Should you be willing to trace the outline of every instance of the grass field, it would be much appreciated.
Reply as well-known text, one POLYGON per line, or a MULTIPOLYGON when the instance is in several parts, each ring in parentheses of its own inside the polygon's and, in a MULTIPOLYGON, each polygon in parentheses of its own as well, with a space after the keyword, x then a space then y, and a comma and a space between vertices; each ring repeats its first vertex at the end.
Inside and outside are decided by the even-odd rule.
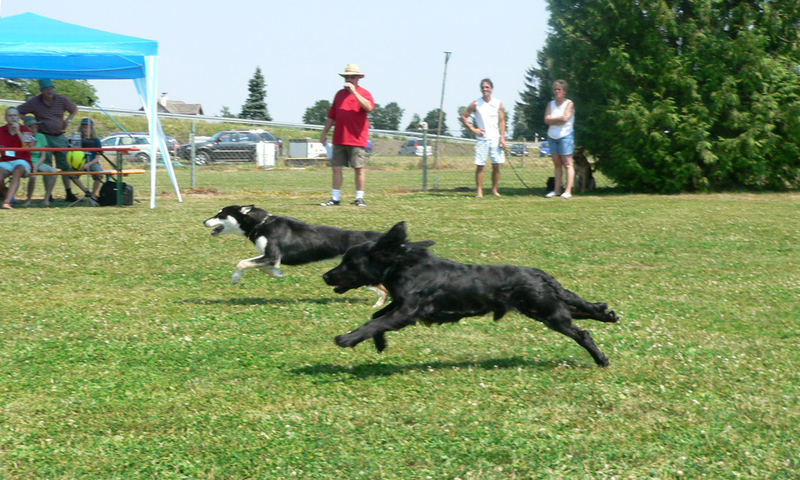
MULTIPOLYGON (((601 178, 599 192, 566 200, 541 198, 549 168, 531 161, 522 174, 538 190, 529 192, 505 169, 501 198, 473 199, 471 168, 434 171, 444 190, 420 192, 421 172, 396 166, 368 172, 367 208, 315 206, 329 196, 330 172, 326 169, 261 171, 248 166, 200 169, 197 186, 178 204, 163 173, 158 174, 158 209, 148 209, 146 176, 129 177, 143 203, 124 208, 21 208, 1 213, 2 279, 0 334, 0 478, 319 479, 768 479, 796 478, 800 467, 800 221, 800 195, 763 193, 657 196, 620 193, 601 178), (365 322, 373 311, 374 293, 362 289, 337 296, 319 277, 337 261, 287 268, 283 280, 250 270, 236 287, 228 282, 236 262, 255 253, 244 237, 211 237, 201 222, 226 204, 252 204, 314 223, 383 230, 405 219, 412 239, 435 239, 434 253, 466 263, 514 263, 541 268, 590 301, 607 301, 623 318, 617 325, 582 320, 612 364, 601 370, 576 343, 521 315, 511 314, 495 324, 488 315, 430 329, 419 326, 388 334, 388 351, 378 355, 369 342, 345 351, 332 338, 365 322)), ((352 198, 352 173, 345 177, 345 201, 352 198)), ((181 185, 188 188, 188 171, 178 169, 181 185)))

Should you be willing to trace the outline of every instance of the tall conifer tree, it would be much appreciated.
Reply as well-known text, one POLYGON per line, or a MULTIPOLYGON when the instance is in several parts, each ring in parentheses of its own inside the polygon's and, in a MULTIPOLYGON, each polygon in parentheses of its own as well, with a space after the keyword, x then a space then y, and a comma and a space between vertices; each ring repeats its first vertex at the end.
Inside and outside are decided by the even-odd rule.
POLYGON ((267 95, 266 90, 266 83, 260 67, 257 67, 253 76, 249 81, 248 85, 249 95, 242 107, 239 118, 258 120, 271 121, 272 119, 268 111, 265 99, 267 95))

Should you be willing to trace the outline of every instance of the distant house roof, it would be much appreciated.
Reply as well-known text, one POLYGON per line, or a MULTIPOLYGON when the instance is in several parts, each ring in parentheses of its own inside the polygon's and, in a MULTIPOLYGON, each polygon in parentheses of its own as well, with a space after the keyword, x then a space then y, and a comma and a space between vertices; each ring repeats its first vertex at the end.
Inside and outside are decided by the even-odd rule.
POLYGON ((157 106, 159 112, 167 113, 191 115, 204 115, 203 109, 201 104, 188 104, 182 101, 170 100, 167 97, 167 93, 162 93, 161 97, 158 99, 157 106))

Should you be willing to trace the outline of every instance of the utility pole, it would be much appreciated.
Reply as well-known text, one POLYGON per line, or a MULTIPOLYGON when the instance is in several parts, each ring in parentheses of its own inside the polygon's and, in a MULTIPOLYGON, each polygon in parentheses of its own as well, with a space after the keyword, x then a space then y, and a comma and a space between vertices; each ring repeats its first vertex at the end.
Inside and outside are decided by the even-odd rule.
POLYGON ((438 189, 438 180, 439 158, 439 145, 442 127, 443 113, 443 105, 445 90, 447 70, 447 65, 452 52, 445 51, 445 56, 443 77, 440 101, 439 115, 437 127, 437 136, 435 150, 435 155, 434 168, 437 172, 434 181, 434 189, 438 189))
POLYGON ((427 122, 420 122, 420 128, 423 132, 423 143, 422 141, 423 149, 423 191, 426 192, 428 191, 427 184, 427 175, 428 171, 427 162, 427 134, 428 126, 427 122))

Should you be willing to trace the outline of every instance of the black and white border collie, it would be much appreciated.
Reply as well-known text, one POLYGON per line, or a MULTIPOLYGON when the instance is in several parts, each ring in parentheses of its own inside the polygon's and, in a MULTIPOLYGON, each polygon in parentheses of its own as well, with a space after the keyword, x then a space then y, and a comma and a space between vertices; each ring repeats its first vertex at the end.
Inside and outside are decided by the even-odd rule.
MULTIPOLYGON (((238 284, 245 270, 259 268, 279 278, 284 276, 280 265, 300 265, 332 258, 342 255, 352 246, 380 237, 381 233, 374 231, 349 230, 327 225, 312 225, 291 217, 272 215, 265 210, 251 205, 244 206, 233 205, 222 208, 216 215, 202 222, 206 227, 213 228, 211 235, 234 234, 245 236, 253 242, 261 255, 239 261, 231 279, 232 284, 238 284)), ((388 292, 381 285, 367 286, 379 295, 376 307, 383 306, 388 292)))

